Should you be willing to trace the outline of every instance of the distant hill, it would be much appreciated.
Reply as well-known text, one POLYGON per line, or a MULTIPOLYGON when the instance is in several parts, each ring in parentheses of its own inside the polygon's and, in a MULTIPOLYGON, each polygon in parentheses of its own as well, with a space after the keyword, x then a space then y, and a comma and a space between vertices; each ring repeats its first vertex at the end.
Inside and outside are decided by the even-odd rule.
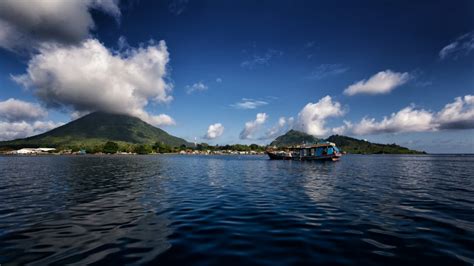
POLYGON ((292 129, 285 134, 278 137, 275 140, 270 143, 270 146, 279 146, 277 147, 285 146, 300 145, 304 143, 311 144, 311 143, 315 143, 319 141, 319 139, 313 136, 303 132, 297 131, 292 129))
POLYGON ((326 139, 334 143, 344 151, 349 153, 356 154, 379 154, 383 153, 388 154, 424 154, 425 152, 413 150, 400 146, 396 144, 379 144, 353 138, 345 136, 337 135, 333 135, 326 139))
POLYGON ((152 144, 159 142, 172 146, 191 145, 185 140, 171 135, 161 129, 155 127, 135 117, 118 114, 112 114, 101 112, 94 112, 71 122, 67 124, 42 134, 22 139, 0 142, 0 147, 12 147, 14 148, 27 146, 32 147, 38 146, 59 147, 65 147, 74 145, 81 146, 88 146, 102 144, 108 141, 115 141, 120 143, 141 144, 152 144))
MULTIPOLYGON (((423 154, 423 152, 413 150, 394 144, 379 144, 340 135, 333 135, 326 139, 326 140, 334 143, 343 151, 354 154, 379 154, 383 153, 390 154, 423 154)), ((298 145, 304 143, 310 144, 318 142, 319 140, 311 135, 294 130, 291 130, 285 134, 280 136, 270 143, 270 146, 278 146, 280 147, 285 146, 298 145)))

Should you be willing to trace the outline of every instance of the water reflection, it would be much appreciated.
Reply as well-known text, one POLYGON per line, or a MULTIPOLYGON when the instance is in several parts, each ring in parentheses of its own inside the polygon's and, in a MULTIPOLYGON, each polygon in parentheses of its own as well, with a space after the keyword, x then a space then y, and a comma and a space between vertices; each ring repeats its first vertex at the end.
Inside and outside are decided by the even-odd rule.
MULTIPOLYGON (((20 264, 31 262, 41 265, 53 263, 66 264, 72 263, 87 264, 99 261, 106 262, 109 257, 113 257, 113 262, 121 263, 125 262, 142 263, 149 261, 170 247, 167 237, 173 232, 168 226, 170 222, 165 214, 157 214, 155 209, 160 201, 160 197, 165 194, 157 180, 149 181, 155 177, 154 172, 150 172, 139 174, 149 161, 132 160, 125 158, 101 157, 85 157, 66 160, 59 157, 61 168, 55 158, 44 162, 43 169, 51 169, 50 174, 37 177, 47 189, 39 189, 39 191, 51 191, 50 197, 40 197, 36 192, 30 195, 32 205, 56 205, 53 212, 42 212, 41 216, 24 213, 12 213, 8 218, 11 226, 20 225, 20 230, 11 228, 0 235, 0 250, 8 250, 8 255, 2 259, 20 264)), ((17 159, 27 161, 37 159, 25 157, 17 159)), ((153 166, 154 171, 160 171, 158 166, 153 166)))
POLYGON ((303 179, 302 177, 303 187, 305 192, 311 200, 312 200, 317 204, 331 201, 332 193, 334 189, 334 186, 337 186, 338 179, 334 177, 336 177, 336 164, 332 163, 320 163, 316 164, 309 162, 304 162, 301 166, 303 179))
POLYGON ((0 157, 0 264, 171 264, 175 265, 200 264, 210 265, 235 264, 398 264, 413 264, 420 260, 424 262, 451 265, 472 262, 474 241, 473 157, 462 158, 431 156, 346 156, 338 163, 318 163, 291 161, 271 161, 259 156, 186 156, 159 155, 155 156, 15 157, 0 157))

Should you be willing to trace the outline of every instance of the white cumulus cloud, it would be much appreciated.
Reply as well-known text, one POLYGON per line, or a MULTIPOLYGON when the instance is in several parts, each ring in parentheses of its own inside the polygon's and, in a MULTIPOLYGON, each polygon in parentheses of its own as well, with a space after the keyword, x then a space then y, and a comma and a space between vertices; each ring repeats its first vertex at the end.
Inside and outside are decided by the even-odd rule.
POLYGON ((437 113, 437 121, 440 129, 474 129, 474 95, 466 95, 463 97, 456 97, 454 102, 447 104, 441 111, 437 113))
POLYGON ((332 100, 331 96, 325 96, 316 103, 309 103, 299 112, 296 124, 296 128, 297 128, 309 134, 316 136, 323 136, 328 133, 329 129, 325 128, 326 120, 331 117, 336 117, 344 115, 344 111, 342 108, 340 103, 332 100))
POLYGON ((355 83, 351 85, 344 90, 344 94, 351 96, 357 94, 363 93, 368 94, 385 94, 390 92, 397 87, 403 85, 411 78, 408 72, 402 73, 395 72, 388 70, 379 72, 371 77, 367 80, 362 80, 355 83))
POLYGON ((64 124, 60 122, 46 121, 40 121, 40 119, 44 119, 48 115, 47 111, 37 104, 11 98, 0 102, 0 141, 27 137, 43 133, 64 124))
POLYGON ((9 122, 26 121, 32 121, 36 120, 41 119, 47 116, 47 111, 43 108, 36 104, 15 99, 11 98, 0 102, 0 120, 5 120, 9 122))
POLYGON ((224 126, 220 123, 216 123, 208 126, 207 134, 205 136, 206 139, 214 139, 220 137, 224 132, 224 126))
POLYGON ((40 1, 42 0, 30 0, 26 1, 18 0, 2 0, 0 3, 0 46, 10 50, 17 50, 33 48, 45 42, 52 42, 64 44, 72 44, 80 42, 89 37, 89 31, 95 28, 94 22, 90 12, 93 9, 101 11, 114 17, 118 20, 121 14, 118 4, 118 0, 84 0, 78 1, 56 0, 40 1))
POLYGON ((294 119, 293 117, 285 118, 287 117, 280 117, 276 125, 275 125, 269 129, 267 131, 264 136, 261 137, 261 139, 271 139, 283 134, 288 130, 292 128, 293 127, 294 119))
POLYGON ((165 114, 153 115, 149 114, 146 112, 145 112, 140 115, 139 113, 137 116, 138 117, 147 122, 155 126, 169 126, 176 125, 176 123, 174 119, 170 116, 165 114))
POLYGON ((24 121, 18 122, 0 122, 0 140, 9 140, 28 137, 31 136, 43 133, 50 130, 63 125, 63 123, 58 123, 51 121, 44 121, 28 122, 24 121))
POLYGON ((244 128, 239 135, 240 139, 251 139, 255 137, 255 134, 266 121, 268 117, 269 116, 265 113, 258 113, 255 120, 246 122, 244 128))
POLYGON ((362 120, 354 124, 348 121, 344 121, 344 125, 332 129, 333 133, 338 134, 344 134, 363 135, 389 133, 418 132, 445 130, 451 130, 474 129, 474 95, 466 95, 463 97, 456 97, 452 103, 448 103, 438 112, 434 112, 422 109, 417 109, 413 106, 406 107, 397 112, 393 113, 388 117, 384 117, 380 122, 373 118, 364 117, 362 120))
POLYGON ((419 132, 431 130, 433 127, 434 116, 431 112, 424 110, 417 110, 410 106, 405 108, 404 108, 396 113, 392 113, 390 117, 384 117, 383 120, 378 122, 372 118, 363 118, 358 124, 354 125, 353 133, 357 135, 375 134, 386 133, 413 132, 419 132))
POLYGON ((150 102, 167 103, 173 99, 171 95, 172 86, 166 82, 169 54, 164 40, 158 43, 150 42, 147 47, 131 48, 121 52, 112 52, 96 39, 89 39, 76 46, 64 46, 50 43, 39 48, 39 52, 30 59, 26 73, 21 75, 12 76, 13 80, 22 85, 33 90, 40 100, 50 108, 66 109, 82 113, 101 111, 127 114, 138 117, 154 125, 168 125, 175 123, 168 115, 151 115, 144 109, 150 102))

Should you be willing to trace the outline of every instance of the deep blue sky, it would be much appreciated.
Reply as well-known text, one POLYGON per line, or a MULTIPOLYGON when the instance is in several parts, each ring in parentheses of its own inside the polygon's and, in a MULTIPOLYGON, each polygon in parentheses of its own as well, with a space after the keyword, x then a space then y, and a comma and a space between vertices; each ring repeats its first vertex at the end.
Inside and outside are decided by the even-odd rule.
MULTIPOLYGON (((342 126, 344 120, 357 124, 364 117, 373 118, 378 122, 408 106, 436 113, 456 98, 474 94, 474 52, 468 49, 441 59, 440 51, 459 37, 474 32, 474 1, 234 1, 191 1, 133 1, 120 3, 121 17, 117 20, 99 11, 91 11, 97 28, 89 34, 110 49, 118 49, 118 39, 123 36, 131 47, 146 45, 149 40, 166 41, 170 59, 168 81, 173 84, 172 101, 165 104, 149 104, 145 109, 151 113, 164 113, 176 120, 176 125, 164 127, 169 133, 188 139, 216 143, 267 143, 272 140, 262 138, 268 129, 274 127, 281 116, 298 118, 298 114, 307 103, 315 103, 327 95, 342 105, 345 115, 325 119, 327 129, 342 126), (385 94, 357 94, 352 96, 342 93, 348 86, 386 70, 409 74, 409 80, 385 94), (254 120, 257 113, 266 113, 269 119, 254 133, 254 139, 240 139, 239 135, 246 122, 254 120), (223 135, 215 139, 204 139, 208 126, 220 122, 225 128, 223 135), (268 103, 253 109, 237 109, 234 105, 245 98, 268 103), (192 85, 201 82, 208 90, 187 92, 192 85)), ((373 134, 347 134, 377 142, 390 143, 394 142, 410 147, 435 152, 474 152, 474 130, 457 128, 416 132, 377 132, 373 134)), ((16 52, 0 49, 0 102, 10 98, 42 103, 31 90, 26 90, 12 80, 10 75, 24 74, 32 53, 16 52)), ((50 109, 48 120, 68 122, 70 119, 69 111, 50 109)))

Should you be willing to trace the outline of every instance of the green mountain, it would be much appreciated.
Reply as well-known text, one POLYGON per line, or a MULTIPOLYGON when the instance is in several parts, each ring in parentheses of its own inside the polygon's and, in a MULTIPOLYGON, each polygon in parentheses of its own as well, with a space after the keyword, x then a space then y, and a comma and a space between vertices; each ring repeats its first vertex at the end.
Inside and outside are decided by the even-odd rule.
MULTIPOLYGON (((413 150, 394 144, 379 144, 340 135, 333 135, 326 139, 326 140, 334 143, 343 151, 354 154, 378 154, 382 153, 391 154, 422 154, 423 152, 413 150)), ((304 143, 311 144, 320 141, 319 139, 311 135, 295 130, 290 130, 285 134, 276 138, 274 141, 270 143, 270 146, 276 146, 281 147, 294 145, 298 145, 304 143)))
POLYGON ((345 136, 337 135, 332 135, 326 140, 334 143, 345 152, 355 154, 383 154, 381 153, 390 154, 423 154, 426 152, 415 151, 417 150, 411 150, 405 147, 400 146, 396 144, 379 144, 353 138, 345 136))
POLYGON ((315 143, 319 141, 319 139, 313 136, 303 132, 297 131, 292 129, 285 134, 276 138, 275 140, 270 143, 270 146, 276 146, 281 147, 285 146, 300 145, 304 143, 308 144, 315 143))
POLYGON ((22 139, 0 142, 0 147, 10 147, 15 148, 28 146, 29 147, 41 146, 54 147, 88 146, 101 145, 108 141, 114 141, 123 144, 152 144, 159 142, 175 147, 183 145, 189 146, 191 144, 183 139, 171 135, 161 129, 155 127, 135 117, 118 114, 112 114, 101 112, 95 112, 64 125, 42 134, 22 139))

